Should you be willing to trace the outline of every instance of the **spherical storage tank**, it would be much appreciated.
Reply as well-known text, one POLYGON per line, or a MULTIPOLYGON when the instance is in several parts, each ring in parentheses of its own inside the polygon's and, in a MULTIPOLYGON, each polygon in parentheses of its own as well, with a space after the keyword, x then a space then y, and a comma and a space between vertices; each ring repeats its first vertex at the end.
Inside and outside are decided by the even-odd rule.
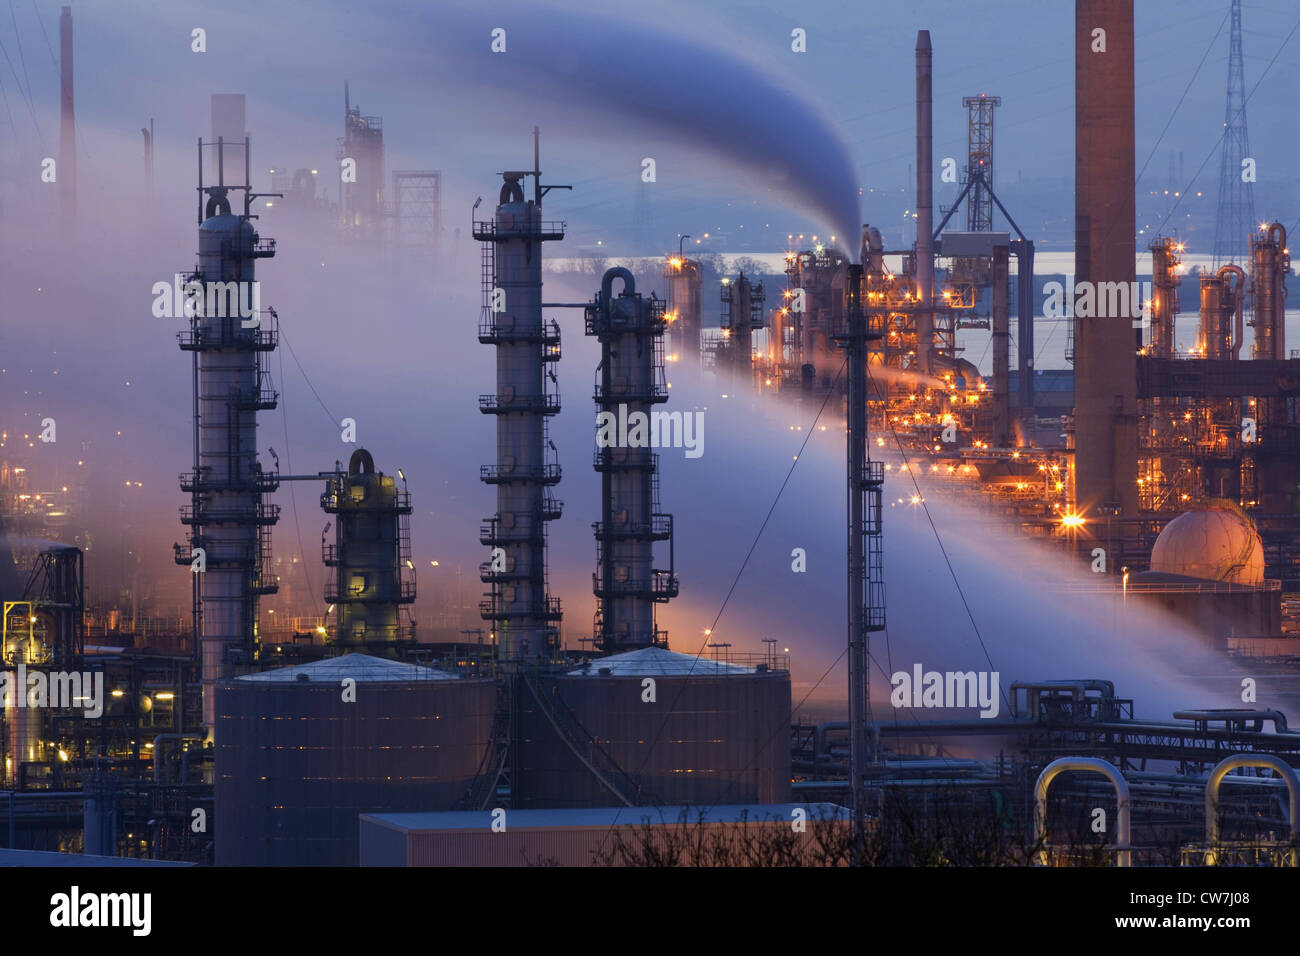
POLYGON ((473 783, 490 737, 498 686, 490 680, 466 679, 426 667, 359 654, 348 654, 303 665, 239 677, 217 684, 215 742, 215 860, 218 865, 357 865, 359 848, 360 813, 450 809, 473 783), (354 702, 343 699, 346 679, 354 680, 354 702))
POLYGON ((1259 587, 1264 581, 1265 564, 1262 542, 1252 520, 1234 504, 1226 500, 1212 499, 1202 503, 1171 521, 1160 533, 1153 547, 1150 566, 1153 571, 1259 587))
POLYGON ((790 681, 788 672, 716 662, 651 646, 599 659, 559 677, 529 677, 519 687, 517 765, 512 781, 516 808, 619 806, 623 802, 600 782, 593 768, 620 785, 630 799, 644 805, 778 803, 790 800, 790 681), (647 702, 646 678, 654 678, 654 702, 647 702))

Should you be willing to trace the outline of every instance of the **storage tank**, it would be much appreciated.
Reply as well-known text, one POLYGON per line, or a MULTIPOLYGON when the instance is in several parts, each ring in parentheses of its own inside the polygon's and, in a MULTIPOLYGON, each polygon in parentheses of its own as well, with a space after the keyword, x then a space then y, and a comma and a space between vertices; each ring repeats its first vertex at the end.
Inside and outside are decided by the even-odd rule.
POLYGON ((515 808, 593 807, 619 805, 622 796, 641 805, 780 803, 790 800, 790 675, 765 664, 750 666, 717 662, 653 646, 593 660, 582 668, 557 676, 528 675, 519 684, 516 712, 519 720, 513 784, 515 808), (653 678, 653 701, 649 700, 647 678, 653 678))
POLYGON ((1253 521, 1238 506, 1225 499, 1208 499, 1170 522, 1159 534, 1152 550, 1150 571, 1258 587, 1264 583, 1265 562, 1262 543, 1253 521))
POLYGON ((348 654, 311 663, 227 680, 217 685, 215 744, 215 862, 219 865, 259 866, 272 865, 339 866, 358 863, 359 813, 449 809, 471 786, 489 742, 498 688, 491 680, 465 679, 431 668, 360 654, 348 654))

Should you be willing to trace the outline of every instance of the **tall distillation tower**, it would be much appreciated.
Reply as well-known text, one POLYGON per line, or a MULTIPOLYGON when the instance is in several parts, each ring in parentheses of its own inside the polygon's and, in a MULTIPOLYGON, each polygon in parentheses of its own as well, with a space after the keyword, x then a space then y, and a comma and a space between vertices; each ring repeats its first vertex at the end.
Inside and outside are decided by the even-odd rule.
POLYGON ((726 339, 726 348, 720 351, 726 356, 735 387, 747 389, 752 386, 753 361, 752 352, 753 331, 763 327, 763 314, 765 294, 762 282, 753 283, 742 271, 734 281, 724 278, 721 287, 721 301, 723 305, 721 323, 726 339))
POLYGON ((693 372, 699 372, 701 351, 700 339, 702 304, 702 263, 681 254, 668 258, 664 268, 664 278, 669 281, 669 296, 671 307, 669 322, 670 351, 693 372))
POLYGON ((560 402, 554 365, 560 358, 560 334, 557 322, 542 320, 542 242, 563 239, 564 223, 543 221, 540 201, 549 187, 542 187, 535 140, 534 170, 504 172, 498 207, 492 220, 474 221, 474 238, 484 243, 482 262, 483 306, 479 326, 479 342, 495 346, 497 370, 496 393, 480 395, 480 410, 497 418, 497 464, 481 468, 481 480, 497 489, 497 512, 481 530, 480 541, 492 549, 490 560, 481 567, 481 579, 492 587, 480 612, 495 628, 499 660, 510 670, 547 663, 559 643, 560 602, 547 593, 546 522, 559 517, 562 506, 548 491, 561 480, 556 450, 546 431, 548 419, 559 412, 560 402), (522 180, 534 177, 534 197, 526 200, 522 180))
POLYGON ((181 350, 191 352, 193 364, 193 470, 180 475, 181 489, 191 495, 191 505, 182 509, 182 523, 190 527, 189 549, 178 546, 176 560, 193 570, 194 630, 201 653, 204 725, 211 731, 214 719, 213 685, 256 656, 258 597, 277 590, 270 572, 270 528, 278 519, 278 507, 267 503, 264 497, 278 486, 278 474, 264 472, 257 456, 257 411, 276 408, 278 394, 272 389, 265 359, 279 344, 275 311, 261 310, 254 269, 255 260, 275 255, 275 241, 258 236, 249 210, 256 196, 249 187, 249 140, 232 144, 219 137, 216 143, 199 142, 199 262, 186 279, 186 289, 197 292, 196 301, 185 306, 191 327, 178 335, 181 350), (244 184, 228 184, 227 153, 241 154, 244 184), (204 149, 215 152, 217 183, 204 185, 204 149), (243 192, 243 213, 233 212, 230 193, 243 192))
MULTIPOLYGON (((599 295, 585 310, 585 334, 596 336, 603 347, 594 398, 600 411, 594 464, 602 479, 602 515, 594 527, 597 544, 597 568, 592 580, 598 604, 592 631, 599 646, 609 654, 655 645, 667 647, 666 635, 656 629, 654 606, 678 595, 678 584, 672 561, 673 516, 658 511, 657 455, 651 451, 652 409, 668 399, 663 360, 664 302, 653 297, 646 299, 636 292, 633 274, 623 267, 606 271, 599 295), (669 569, 654 568, 654 542, 669 542, 669 569), (633 430, 638 422, 642 425, 641 442, 633 441, 633 430), (613 281, 622 281, 622 293, 613 296, 613 281), (601 441, 602 434, 615 440, 601 441)), ((681 413, 676 413, 677 434, 681 435, 681 413)), ((663 415, 662 420, 672 427, 672 415, 663 415)))

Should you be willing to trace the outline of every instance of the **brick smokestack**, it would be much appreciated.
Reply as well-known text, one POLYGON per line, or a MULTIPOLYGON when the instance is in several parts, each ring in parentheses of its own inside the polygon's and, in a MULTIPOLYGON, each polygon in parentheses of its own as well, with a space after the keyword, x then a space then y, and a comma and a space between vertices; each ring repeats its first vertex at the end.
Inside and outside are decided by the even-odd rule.
MULTIPOLYGON (((1090 283, 1095 292, 1103 283, 1123 283, 1126 298, 1136 279, 1135 219, 1134 0, 1076 0, 1076 266, 1076 282, 1090 283)), ((1076 507, 1088 520, 1097 517, 1099 508, 1118 508, 1123 516, 1137 513, 1136 351, 1140 334, 1131 315, 1099 316, 1100 307, 1089 317, 1074 318, 1075 368, 1076 507)), ((1108 296, 1097 295, 1094 304, 1101 307, 1108 296)))

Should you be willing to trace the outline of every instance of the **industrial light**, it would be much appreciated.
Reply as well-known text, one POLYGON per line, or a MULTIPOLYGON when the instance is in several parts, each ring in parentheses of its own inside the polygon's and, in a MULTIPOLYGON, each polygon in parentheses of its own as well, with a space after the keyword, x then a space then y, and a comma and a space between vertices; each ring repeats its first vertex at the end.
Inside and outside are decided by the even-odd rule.
POLYGON ((154 695, 156 700, 174 700, 174 692, 164 691, 154 695))
POLYGON ((1067 514, 1062 516, 1061 523, 1067 527, 1081 527, 1085 522, 1082 516, 1075 514, 1067 514))
POLYGON ((110 692, 110 696, 116 698, 120 698, 124 695, 124 691, 120 689, 115 689, 110 692))

